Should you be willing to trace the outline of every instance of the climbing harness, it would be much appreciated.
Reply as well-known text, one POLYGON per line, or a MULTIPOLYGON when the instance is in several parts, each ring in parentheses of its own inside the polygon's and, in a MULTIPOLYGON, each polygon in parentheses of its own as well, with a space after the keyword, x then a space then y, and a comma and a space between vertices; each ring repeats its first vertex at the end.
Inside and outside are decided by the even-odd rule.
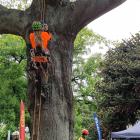
POLYGON ((48 58, 43 56, 34 56, 36 57, 32 57, 32 61, 34 62, 47 63, 48 62, 48 58))

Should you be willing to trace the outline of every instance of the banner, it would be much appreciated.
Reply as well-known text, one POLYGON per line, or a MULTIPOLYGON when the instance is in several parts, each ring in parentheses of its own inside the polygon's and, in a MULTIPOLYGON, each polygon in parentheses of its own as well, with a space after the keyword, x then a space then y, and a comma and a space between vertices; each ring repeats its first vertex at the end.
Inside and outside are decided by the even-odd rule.
POLYGON ((98 140, 102 140, 102 136, 100 127, 100 123, 98 118, 95 112, 93 115, 93 117, 95 121, 96 127, 98 134, 98 140))
POLYGON ((20 106, 20 140, 25 140, 25 116, 24 105, 23 101, 21 101, 20 106))

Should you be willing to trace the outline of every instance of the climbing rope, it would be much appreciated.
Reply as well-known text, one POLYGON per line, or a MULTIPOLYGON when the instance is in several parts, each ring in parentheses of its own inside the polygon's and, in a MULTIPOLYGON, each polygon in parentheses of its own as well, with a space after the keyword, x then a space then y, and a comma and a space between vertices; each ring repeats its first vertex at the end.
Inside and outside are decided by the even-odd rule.
MULTIPOLYGON (((34 98, 35 100, 34 104, 33 117, 33 121, 32 136, 32 140, 34 140, 34 137, 38 138, 36 139, 39 140, 39 136, 40 124, 41 110, 41 90, 40 93, 39 92, 38 94, 36 89, 35 91, 34 95, 35 94, 34 98), (38 96, 39 94, 39 101, 37 101, 38 96), (38 118, 36 118, 36 114, 38 114, 38 118)), ((34 80, 38 80, 40 79, 36 79, 34 80)))
POLYGON ((40 8, 39 11, 40 9, 40 22, 41 20, 44 24, 45 20, 45 10, 46 6, 45 8, 46 4, 45 6, 45 0, 38 0, 38 4, 40 8))
POLYGON ((37 103, 37 99, 36 90, 35 93, 35 98, 34 96, 35 100, 33 114, 33 122, 32 135, 32 140, 33 140, 35 132, 36 118, 36 109, 37 103))
POLYGON ((45 21, 45 7, 46 9, 45 4, 45 0, 43 0, 42 9, 42 18, 43 24, 45 21))
MULTIPOLYGON (((34 97, 35 102, 34 103, 33 116, 33 120, 32 135, 32 140, 34 140, 34 136, 35 138, 36 136, 37 140, 40 140, 40 127, 41 113, 42 101, 42 97, 41 95, 43 91, 41 90, 43 90, 42 87, 42 80, 41 75, 38 75, 40 76, 36 79, 35 77, 34 81, 35 79, 35 83, 36 85, 36 80, 41 84, 40 87, 41 85, 40 91, 35 90, 34 97), (36 114, 38 114, 38 118, 36 118, 36 114), (39 101, 37 100, 38 98, 39 100, 39 101)), ((35 71, 37 71, 36 74, 37 75, 42 73, 41 72, 42 70, 44 77, 45 75, 45 80, 47 77, 46 78, 47 74, 45 72, 44 74, 43 67, 41 64, 39 67, 40 68, 35 71)))
MULTIPOLYGON (((42 99, 41 94, 42 90, 42 86, 41 85, 41 89, 40 93, 37 93, 37 89, 35 92, 35 99, 34 99, 35 101, 33 115, 33 121, 32 136, 32 140, 34 140, 34 137, 35 133, 36 133, 36 136, 37 140, 41 139, 40 138, 40 127, 41 113, 42 99), (37 97, 39 98, 39 102, 37 104, 37 97), (38 120, 36 117, 37 111, 38 113, 38 120), (37 132, 35 132, 35 130, 36 128, 37 132), (39 97, 36 95, 39 94, 39 97)), ((38 4, 40 8, 39 11, 40 9, 40 21, 44 22, 43 23, 44 25, 45 19, 45 10, 46 6, 45 8, 46 5, 45 0, 38 0, 38 4)), ((39 66, 43 73, 45 77, 46 79, 47 77, 47 76, 46 72, 43 67, 41 62, 39 62, 40 66, 39 66)), ((36 55, 34 53, 34 52, 31 52, 31 57, 36 55)), ((39 74, 41 73, 37 73, 35 74, 39 74)), ((40 77, 41 78, 41 74, 40 77)), ((41 79, 39 80, 41 81, 41 79)), ((42 82, 41 83, 42 85, 42 82)))
POLYGON ((41 93, 40 95, 39 108, 39 116, 38 125, 38 129, 37 140, 39 140, 40 136, 40 125, 41 113, 41 103, 42 105, 41 93))

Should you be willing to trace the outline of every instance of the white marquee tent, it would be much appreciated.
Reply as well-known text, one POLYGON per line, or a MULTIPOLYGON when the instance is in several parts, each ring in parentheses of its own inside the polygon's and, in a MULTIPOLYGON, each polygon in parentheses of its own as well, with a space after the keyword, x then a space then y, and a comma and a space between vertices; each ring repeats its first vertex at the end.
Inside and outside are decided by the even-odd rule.
POLYGON ((112 139, 115 138, 115 139, 118 138, 124 138, 128 139, 133 138, 139 138, 140 140, 140 121, 138 122, 133 126, 125 130, 117 132, 112 132, 111 135, 112 139))

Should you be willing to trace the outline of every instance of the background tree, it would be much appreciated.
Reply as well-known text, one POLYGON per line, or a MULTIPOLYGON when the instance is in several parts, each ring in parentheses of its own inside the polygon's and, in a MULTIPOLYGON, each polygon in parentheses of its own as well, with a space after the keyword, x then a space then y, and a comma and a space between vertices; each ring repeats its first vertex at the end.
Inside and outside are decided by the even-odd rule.
MULTIPOLYGON (((50 30, 53 34, 54 38, 50 47, 52 62, 49 69, 49 80, 48 84, 49 86, 49 90, 43 93, 46 95, 46 99, 41 109, 40 139, 44 140, 48 139, 50 140, 59 139, 72 140, 73 136, 73 96, 71 86, 72 64, 73 54, 72 56, 73 46, 74 40, 77 34, 83 27, 96 18, 120 4, 126 0, 108 0, 104 1, 88 0, 78 0, 71 2, 68 0, 45 0, 44 8, 43 10, 45 14, 43 19, 47 20, 50 30)), ((41 8, 42 6, 39 0, 33 0, 33 1, 30 7, 24 11, 20 10, 8 9, 0 4, 0 33, 9 33, 19 35, 23 37, 27 43, 29 43, 28 36, 31 29, 31 25, 34 20, 41 20, 41 8)), ((28 78, 29 82, 28 87, 28 92, 30 97, 32 97, 30 101, 32 105, 34 102, 34 98, 35 88, 40 94, 41 85, 39 84, 37 85, 38 89, 36 89, 32 76, 28 78)), ((33 107, 35 106, 30 106, 30 111, 32 119, 33 117, 33 107)), ((28 49, 27 51, 28 65, 30 60, 29 51, 28 49)), ((30 72, 31 76, 33 72, 28 69, 28 75, 30 72)), ((43 73, 41 71, 41 77, 44 77, 43 73)), ((36 130, 35 130, 37 135, 37 128, 36 130)), ((47 80, 44 78, 43 81, 47 80)))
POLYGON ((139 64, 140 56, 140 35, 138 32, 137 34, 133 36, 129 39, 124 41, 118 45, 115 49, 111 49, 107 54, 105 58, 104 65, 102 72, 103 79, 98 88, 99 93, 104 97, 101 104, 102 110, 104 113, 104 119, 107 127, 110 130, 114 131, 121 130, 125 129, 128 124, 133 124, 138 120, 140 107, 140 62, 139 64))
POLYGON ((102 59, 100 54, 90 54, 92 49, 96 46, 99 46, 103 48, 105 46, 110 46, 111 42, 107 40, 103 37, 86 28, 84 28, 78 34, 74 43, 74 57, 73 68, 72 85, 74 93, 74 97, 75 105, 74 103, 75 113, 75 139, 79 139, 78 138, 81 134, 81 130, 85 128, 89 130, 90 132, 88 139, 94 139, 97 135, 96 129, 93 118, 93 114, 94 112, 98 112, 98 103, 100 99, 99 95, 96 93, 95 89, 96 83, 100 81, 101 77, 97 74, 100 70, 102 59), (87 56, 88 53, 88 58, 84 56, 87 56))
MULTIPOLYGON (((19 108, 20 100, 22 99, 27 102, 26 91, 27 93, 27 79, 25 71, 26 62, 25 51, 25 42, 20 38, 16 36, 8 35, 2 35, 0 38, 1 42, 0 43, 0 123, 2 130, 1 128, 0 139, 4 139, 7 133, 7 129, 8 131, 10 128, 11 131, 16 129, 17 130, 19 126, 19 108)), ((27 114, 28 117, 26 118, 28 123, 29 114, 27 114)))

